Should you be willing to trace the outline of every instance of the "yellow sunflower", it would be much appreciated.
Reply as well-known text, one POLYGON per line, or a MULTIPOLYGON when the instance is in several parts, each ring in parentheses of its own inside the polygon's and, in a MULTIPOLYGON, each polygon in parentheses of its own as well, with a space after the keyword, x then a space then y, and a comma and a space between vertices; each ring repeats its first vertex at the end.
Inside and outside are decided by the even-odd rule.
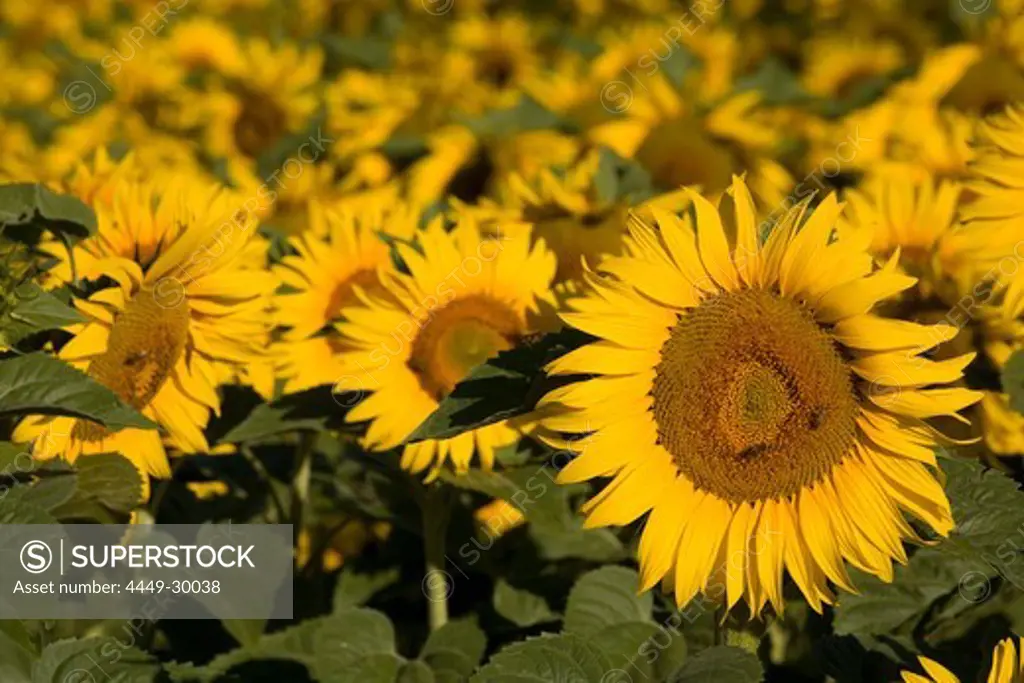
POLYGON ((952 306, 1009 252, 1005 237, 981 224, 963 225, 957 214, 964 191, 961 183, 950 180, 938 180, 927 175, 919 178, 872 176, 844 195, 849 207, 839 223, 839 231, 860 231, 869 241, 869 251, 879 259, 887 260, 897 254, 900 269, 919 279, 915 292, 918 301, 926 301, 934 297, 952 306))
MULTIPOLYGON (((1024 660, 1020 659, 1019 652, 1022 644, 1020 639, 1006 638, 998 644, 993 652, 992 663, 986 683, 1024 683, 1024 660)), ((959 683, 960 679, 944 667, 933 660, 923 657, 919 657, 919 663, 926 674, 922 675, 907 671, 902 672, 902 682, 907 683, 959 683)))
MULTIPOLYGON (((338 328, 353 348, 345 357, 346 375, 335 385, 338 390, 370 394, 346 414, 348 422, 369 422, 364 444, 375 451, 400 446, 474 366, 538 330, 533 324, 543 302, 550 301, 550 286, 555 270, 555 257, 540 242, 532 246, 526 236, 491 239, 482 238, 474 221, 463 218, 451 232, 446 232, 441 218, 434 219, 419 236, 420 252, 405 243, 396 246, 410 274, 395 273, 382 281, 387 297, 375 297, 360 293, 364 306, 345 308, 338 328)), ((448 439, 423 441, 404 446, 401 466, 415 473, 430 469, 433 477, 449 459, 458 471, 467 471, 475 452, 484 468, 492 467, 496 449, 515 442, 521 433, 518 425, 504 420, 448 439)))
POLYGON ((801 225, 806 203, 788 210, 764 242, 759 239, 753 200, 742 178, 733 177, 731 210, 722 212, 695 192, 693 217, 654 211, 654 222, 632 218, 630 255, 606 260, 587 295, 572 301, 561 319, 599 339, 552 362, 547 369, 554 376, 597 375, 549 392, 538 405, 538 418, 553 443, 579 453, 558 475, 565 484, 610 476, 612 481, 585 506, 588 527, 629 524, 649 512, 639 548, 643 591, 664 580, 681 606, 700 592, 731 607, 744 598, 755 615, 769 602, 781 611, 783 570, 787 570, 815 611, 835 599, 828 583, 854 591, 845 563, 890 581, 893 561, 907 562, 903 540, 920 540, 903 515, 909 513, 943 536, 954 527, 948 502, 935 474, 934 447, 941 436, 921 419, 957 413, 980 398, 976 392, 942 386, 957 380, 973 353, 936 363, 918 355, 957 333, 951 325, 926 326, 873 315, 876 303, 913 285, 914 279, 899 272, 893 260, 876 270, 863 240, 834 234, 842 207, 831 194, 801 225))
POLYGON ((380 205, 355 213, 313 204, 310 211, 311 229, 289 242, 295 253, 287 255, 273 270, 286 289, 275 297, 277 323, 284 328, 282 340, 274 345, 279 375, 285 379, 285 394, 324 384, 332 384, 345 374, 341 360, 348 346, 331 325, 339 320, 343 309, 357 303, 359 291, 375 296, 384 296, 386 291, 381 283, 381 272, 393 270, 391 251, 387 238, 409 241, 413 238, 421 214, 410 206, 401 204, 380 205))
POLYGON ((226 71, 227 85, 208 94, 205 101, 206 142, 210 152, 216 156, 250 160, 269 150, 286 136, 299 131, 319 105, 315 88, 321 75, 324 54, 317 48, 301 49, 292 43, 275 48, 264 40, 254 37, 242 45, 243 61, 238 71, 226 71))
POLYGON ((815 36, 805 43, 805 69, 802 75, 802 80, 805 90, 811 94, 823 97, 845 98, 854 93, 858 87, 873 78, 887 75, 903 65, 905 58, 903 51, 894 41, 851 38, 843 34, 815 36))
MULTIPOLYGON (((247 267, 239 257, 255 231, 254 219, 241 209, 242 201, 222 189, 183 181, 158 193, 152 185, 124 183, 114 194, 111 204, 95 203, 98 233, 74 246, 74 266, 80 279, 111 278, 118 286, 98 290, 88 298, 73 303, 88 320, 67 328, 74 336, 57 355, 115 392, 126 402, 160 425, 162 432, 129 428, 113 433, 91 422, 68 417, 37 416, 24 419, 14 431, 15 442, 33 442, 33 453, 40 458, 62 457, 72 462, 82 455, 118 451, 130 459, 143 474, 166 478, 170 473, 165 443, 186 453, 207 451, 207 443, 202 431, 211 411, 220 412, 215 380, 225 366, 237 368, 260 358, 269 327, 266 304, 274 282, 268 273, 247 267)), ((71 279, 71 260, 57 242, 46 242, 42 248, 60 261, 52 272, 63 280, 71 279)))

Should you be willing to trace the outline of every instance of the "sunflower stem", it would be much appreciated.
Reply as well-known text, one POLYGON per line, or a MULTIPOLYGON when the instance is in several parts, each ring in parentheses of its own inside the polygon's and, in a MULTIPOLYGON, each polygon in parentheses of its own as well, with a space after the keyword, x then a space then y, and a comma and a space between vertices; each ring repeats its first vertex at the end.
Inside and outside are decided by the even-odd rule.
POLYGON ((296 467, 292 482, 292 490, 290 520, 293 526, 295 543, 297 543, 303 528, 305 510, 308 502, 314 449, 317 438, 316 432, 302 432, 296 450, 296 467))
POLYGON ((450 502, 450 492, 446 486, 436 483, 427 487, 423 502, 423 515, 426 568, 423 589, 428 602, 428 624, 431 632, 438 630, 448 622, 448 599, 452 588, 450 575, 445 571, 446 563, 445 547, 447 530, 451 511, 450 502))

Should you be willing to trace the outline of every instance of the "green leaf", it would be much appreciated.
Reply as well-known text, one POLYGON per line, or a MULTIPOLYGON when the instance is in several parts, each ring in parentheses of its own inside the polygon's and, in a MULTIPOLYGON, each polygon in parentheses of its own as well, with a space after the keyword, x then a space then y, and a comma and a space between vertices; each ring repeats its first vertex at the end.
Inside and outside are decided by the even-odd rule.
POLYGON ((0 681, 7 683, 32 683, 32 663, 38 656, 29 633, 22 622, 17 620, 0 620, 0 681))
POLYGON ((1009 395, 1011 408, 1019 413, 1024 413, 1024 350, 1018 350, 1009 359, 1003 369, 1001 380, 1003 392, 1009 395))
POLYGON ((638 596, 639 576, 634 570, 616 566, 609 566, 592 571, 584 575, 573 587, 569 595, 564 624, 565 631, 582 635, 592 635, 607 627, 634 621, 650 621, 653 598, 649 592, 638 596))
POLYGON ((57 519, 41 506, 37 505, 30 500, 20 495, 13 495, 4 486, 0 486, 0 525, 21 524, 58 524, 57 519))
MULTIPOLYGON (((641 680, 656 680, 654 665, 661 653, 655 645, 662 633, 658 626, 651 622, 638 621, 621 623, 607 627, 590 636, 590 642, 615 664, 621 671, 628 672, 631 677, 635 675, 641 680)), ((671 638, 665 637, 666 645, 671 646, 671 638)), ((682 655, 685 659, 685 642, 682 655)), ((621 677, 625 682, 630 679, 621 677)))
POLYGON ((720 646, 707 649, 690 658, 678 673, 671 679, 671 683, 756 683, 762 680, 763 672, 758 658, 753 654, 741 649, 727 646, 720 646))
POLYGON ((894 579, 890 584, 856 569, 850 569, 850 576, 859 592, 855 594, 840 594, 835 610, 834 630, 838 635, 853 634, 864 635, 897 631, 906 623, 916 623, 934 601, 956 588, 958 582, 968 568, 949 563, 945 553, 939 550, 928 548, 913 554, 908 565, 894 567, 894 579))
POLYGON ((115 430, 126 427, 157 428, 154 423, 121 401, 114 392, 62 361, 44 353, 34 353, 0 361, 0 417, 40 414, 45 415, 67 415, 91 420, 115 430))
POLYGON ((985 468, 981 463, 974 459, 941 458, 940 463, 947 477, 945 489, 950 501, 956 526, 948 541, 937 547, 952 559, 958 559, 966 571, 975 568, 980 560, 1018 587, 1024 587, 1024 562, 1019 556, 1024 550, 1024 495, 1015 481, 998 471, 985 468))
POLYGON ((437 680, 432 670, 425 664, 417 660, 406 662, 398 674, 395 683, 433 683, 437 680))
POLYGON ((515 588, 501 577, 496 584, 493 596, 493 605, 497 613, 520 627, 527 627, 559 620, 559 615, 551 610, 544 598, 527 590, 515 588))
MULTIPOLYGON (((16 184, 0 185, 0 224, 12 228, 19 228, 33 225, 45 228, 53 232, 80 238, 87 237, 95 232, 97 227, 95 214, 89 207, 73 196, 57 194, 41 184, 20 183, 16 184)), ((17 236, 17 232, 6 231, 7 236, 17 236)))
POLYGON ((762 94, 764 104, 778 106, 805 103, 812 99, 803 87, 797 75, 779 60, 772 58, 763 61, 755 73, 738 79, 736 85, 736 92, 755 90, 762 94))
POLYGON ((364 573, 355 571, 346 566, 342 570, 335 589, 333 604, 335 610, 362 606, 372 598, 378 592, 398 582, 400 575, 399 568, 391 568, 376 572, 364 573))
POLYGON ((32 667, 32 683, 74 683, 96 680, 108 681, 112 683, 149 683, 157 680, 160 669, 151 656, 114 638, 97 638, 77 640, 67 640, 48 645, 32 667))
POLYGON ((225 436, 220 439, 218 443, 240 443, 265 440, 269 438, 296 431, 323 431, 330 417, 341 413, 342 408, 330 394, 330 387, 324 386, 285 396, 272 403, 258 405, 243 421, 232 428, 225 436))
POLYGON ((427 664, 440 679, 446 676, 463 680, 470 677, 484 655, 487 644, 486 635, 473 620, 451 621, 441 628, 431 633, 420 654, 420 660, 427 664))
POLYGON ((557 127, 560 123, 559 117, 525 94, 514 107, 490 111, 477 118, 464 121, 464 125, 478 137, 486 138, 491 137, 504 137, 523 131, 557 127))
POLYGON ((406 441, 416 442, 428 439, 450 438, 466 431, 502 421, 529 412, 548 389, 553 388, 552 380, 547 379, 542 371, 544 365, 583 343, 588 338, 584 334, 574 330, 565 330, 525 341, 515 348, 504 351, 471 371, 438 406, 436 410, 415 431, 406 441))
POLYGON ((937 599, 959 592, 964 599, 972 602, 985 600, 990 589, 989 578, 999 574, 1018 587, 1024 587, 1024 564, 1019 556, 1024 549, 1024 496, 1014 481, 997 471, 987 469, 977 461, 944 457, 939 461, 946 475, 946 491, 957 526, 948 539, 914 553, 907 567, 896 566, 893 583, 886 583, 872 576, 854 570, 850 573, 860 594, 842 595, 836 608, 834 627, 837 634, 876 635, 881 633, 911 630, 937 599))
POLYGON ((244 646, 252 646, 258 643, 266 628, 266 619, 226 619, 221 621, 224 627, 238 643, 244 646))
POLYGON ((114 453, 87 455, 77 459, 74 467, 77 473, 78 485, 74 499, 54 510, 54 514, 62 519, 75 516, 74 511, 90 508, 90 504, 95 504, 120 515, 128 515, 142 503, 142 476, 134 465, 124 456, 114 453))
POLYGON ((0 319, 0 343, 10 346, 35 333, 46 330, 62 328, 66 326, 84 321, 83 317, 73 308, 49 292, 42 291, 36 283, 28 282, 18 287, 13 294, 17 303, 0 319))
POLYGON ((471 683, 597 683, 613 680, 605 677, 616 668, 611 661, 595 646, 582 637, 572 634, 544 635, 513 644, 503 649, 472 677, 471 683))

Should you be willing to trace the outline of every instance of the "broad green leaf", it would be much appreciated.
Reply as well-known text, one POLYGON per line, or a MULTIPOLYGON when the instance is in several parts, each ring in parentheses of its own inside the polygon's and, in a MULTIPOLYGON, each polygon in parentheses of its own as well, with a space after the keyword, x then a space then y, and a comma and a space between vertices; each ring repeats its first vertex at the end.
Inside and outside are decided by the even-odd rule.
POLYGON ((396 567, 372 573, 357 572, 346 566, 341 572, 335 589, 333 605, 335 610, 362 606, 367 602, 378 592, 398 582, 401 573, 396 567))
POLYGON ((6 236, 18 238, 17 228, 27 227, 33 224, 57 233, 62 233, 78 238, 84 238, 94 233, 97 227, 95 214, 89 207, 73 196, 57 194, 41 184, 20 183, 16 184, 0 185, 0 225, 7 226, 6 236))
POLYGON ((903 624, 916 622, 934 601, 956 589, 958 581, 971 568, 955 563, 950 564, 945 554, 941 550, 926 548, 912 555, 908 566, 895 566, 893 583, 886 583, 875 577, 855 569, 850 568, 850 576, 859 592, 855 594, 841 594, 835 607, 834 629, 837 634, 871 634, 897 631, 903 624))
POLYGON ((44 292, 34 281, 18 286, 14 293, 15 303, 0 320, 0 343, 10 346, 35 333, 46 330, 62 328, 66 326, 84 321, 83 317, 73 308, 49 292, 44 292))
POLYGON ((219 442, 224 443, 240 443, 264 440, 269 438, 296 431, 323 431, 329 418, 341 414, 342 408, 331 396, 329 387, 324 386, 285 396, 272 403, 258 405, 243 421, 232 428, 219 442))
MULTIPOLYGON (((596 633, 589 636, 590 642, 615 664, 619 669, 643 680, 653 680, 656 674, 654 665, 660 655, 660 651, 655 644, 662 632, 656 623, 638 621, 621 623, 607 627, 596 633)), ((666 646, 672 646, 672 637, 663 637, 666 646)), ((685 659, 685 648, 682 655, 685 659)))
POLYGON ((938 548, 952 558, 958 558, 965 567, 973 567, 980 559, 1017 587, 1024 587, 1024 561, 1020 556, 1024 548, 1024 495, 1015 481, 998 471, 988 469, 976 460, 943 457, 939 461, 947 477, 945 489, 950 501, 956 526, 948 542, 940 543, 938 548))
POLYGON ((243 646, 252 646, 258 643, 266 628, 266 619, 226 619, 221 621, 224 627, 239 644, 243 646))
POLYGON ((35 504, 21 495, 11 493, 12 489, 0 483, 0 525, 23 524, 58 524, 57 519, 41 506, 35 504))
POLYGON ((1003 369, 1001 380, 1004 393, 1009 395, 1011 408, 1019 413, 1024 413, 1024 351, 1018 350, 1009 359, 1003 369))
POLYGON ((763 673, 761 664, 755 655, 739 648, 719 646, 704 650, 688 659, 686 663, 672 679, 670 683, 757 683, 762 680, 763 673))
POLYGON ((68 640, 55 643, 46 647, 38 660, 33 664, 31 683, 73 683, 103 680, 112 683, 149 683, 157 680, 160 668, 151 656, 114 638, 96 638, 77 640, 68 640))
POLYGON ((979 602, 986 599, 991 588, 989 579, 999 573, 1016 586, 1024 587, 1024 564, 1019 556, 1024 547, 1024 536, 1020 531, 1024 526, 1024 497, 1013 480, 997 471, 987 469, 977 461, 943 457, 939 461, 946 475, 946 490, 957 525, 950 538, 912 554, 908 567, 896 566, 893 583, 886 583, 872 576, 852 569, 850 573, 860 594, 841 596, 836 607, 834 627, 837 634, 871 635, 912 629, 938 598, 959 593, 966 601, 979 602))
POLYGON ((398 674, 395 683, 435 683, 437 680, 432 670, 425 664, 417 660, 406 662, 398 674))
POLYGON ((466 431, 491 424, 529 412, 548 389, 553 388, 552 380, 545 377, 542 369, 545 364, 586 341, 587 336, 574 330, 564 330, 524 342, 515 348, 504 351, 471 371, 439 405, 435 411, 415 431, 406 441, 414 442, 430 439, 450 438, 466 431))
POLYGON ((595 634, 607 627, 628 622, 651 620, 653 598, 649 592, 638 596, 639 576, 634 570, 616 566, 608 566, 587 573, 574 585, 569 595, 564 622, 565 631, 585 636, 595 634))
POLYGON ((142 480, 138 469, 125 457, 119 454, 108 453, 85 456, 78 458, 75 465, 78 474, 79 488, 87 498, 91 498, 113 511, 128 514, 142 502, 142 480))
POLYGON ((499 652, 472 677, 471 683, 606 683, 615 680, 607 677, 617 666, 588 640, 575 634, 556 635, 544 635, 512 644, 499 652))
POLYGON ((517 588, 510 585, 504 578, 499 578, 496 584, 493 596, 493 605, 497 613, 520 627, 528 627, 558 620, 560 616, 551 610, 544 598, 527 590, 517 588))
POLYGON ((156 428, 154 423, 121 401, 114 392, 59 359, 43 353, 34 353, 0 361, 0 418, 34 414, 49 415, 67 415, 91 420, 113 429, 128 427, 143 428, 156 428))
POLYGON ((439 677, 447 671, 464 679, 470 676, 483 657, 487 646, 486 635, 474 621, 461 620, 450 622, 438 630, 431 633, 420 654, 420 659, 430 667, 439 677))
POLYGON ((28 446, 15 444, 8 442, 0 442, 0 477, 12 477, 32 472, 36 466, 36 462, 31 455, 31 450, 28 446))
POLYGON ((0 681, 7 683, 32 683, 32 662, 38 657, 30 635, 22 622, 17 620, 0 620, 0 681))

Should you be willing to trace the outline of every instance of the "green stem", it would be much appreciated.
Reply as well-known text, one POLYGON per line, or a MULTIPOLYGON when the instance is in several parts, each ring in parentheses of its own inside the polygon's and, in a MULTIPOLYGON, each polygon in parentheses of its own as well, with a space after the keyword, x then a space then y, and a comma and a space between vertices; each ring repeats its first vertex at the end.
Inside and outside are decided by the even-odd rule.
POLYGON ((445 549, 447 529, 450 516, 450 493, 447 487, 441 484, 428 485, 423 505, 424 540, 425 547, 426 571, 423 586, 428 602, 428 623, 431 632, 438 630, 448 622, 448 599, 453 588, 451 576, 445 571, 446 564, 445 549))
POLYGON ((297 544, 303 527, 306 508, 308 503, 314 448, 317 438, 317 433, 302 431, 300 435, 296 451, 296 467, 292 482, 292 489, 290 519, 294 530, 294 539, 297 544))

